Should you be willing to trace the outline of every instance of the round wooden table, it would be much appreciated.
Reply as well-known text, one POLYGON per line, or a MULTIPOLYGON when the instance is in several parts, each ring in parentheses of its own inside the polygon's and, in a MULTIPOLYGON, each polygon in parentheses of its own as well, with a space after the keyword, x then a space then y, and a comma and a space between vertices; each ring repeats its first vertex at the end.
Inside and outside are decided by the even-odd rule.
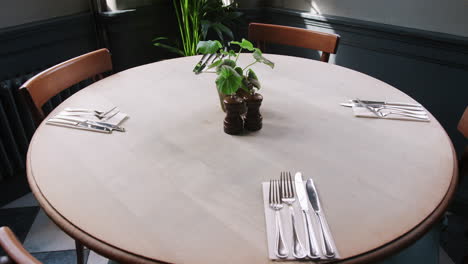
MULTIPOLYGON (((49 216, 67 233, 95 251, 118 261, 132 263, 187 263, 194 264, 225 263, 268 263, 261 182, 280 177, 280 171, 302 171, 305 177, 313 177, 319 189, 325 212, 343 263, 360 263, 372 261, 396 252, 422 236, 442 214, 453 194, 457 175, 456 159, 450 139, 434 116, 429 123, 354 117, 351 109, 338 105, 352 98, 415 102, 410 97, 389 85, 366 75, 339 66, 301 58, 275 55, 266 56, 277 64, 273 70, 264 65, 253 66, 262 83, 264 100, 261 110, 264 118, 263 130, 241 136, 231 136, 224 133, 222 126, 224 115, 220 108, 214 81, 217 75, 210 73, 196 75, 191 72, 199 57, 188 57, 163 61, 134 68, 115 74, 80 91, 61 104, 51 115, 66 107, 106 108, 115 105, 131 117, 123 123, 126 133, 102 134, 41 124, 30 143, 27 161, 27 173, 33 192, 49 216)), ((252 61, 250 55, 241 56, 240 63, 245 66, 252 61)))

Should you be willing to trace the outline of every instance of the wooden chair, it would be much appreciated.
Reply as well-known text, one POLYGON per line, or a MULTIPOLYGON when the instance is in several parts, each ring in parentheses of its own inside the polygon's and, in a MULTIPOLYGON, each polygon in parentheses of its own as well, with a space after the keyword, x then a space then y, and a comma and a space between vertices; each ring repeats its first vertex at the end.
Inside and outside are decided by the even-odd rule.
POLYGON ((39 124, 45 117, 42 107, 48 100, 62 91, 82 81, 89 79, 96 81, 105 78, 103 74, 112 70, 112 64, 110 52, 106 49, 100 49, 74 58, 52 67, 36 75, 23 84, 20 88, 20 91, 23 95, 32 113, 35 123, 39 124))
MULTIPOLYGON (((104 73, 112 71, 112 62, 109 50, 105 49, 100 49, 71 59, 50 68, 36 75, 23 84, 20 88, 20 91, 23 95, 32 113, 36 126, 46 117, 41 107, 54 96, 66 89, 82 81, 89 79, 96 81, 104 78, 104 73)), ((77 255, 77 263, 81 264, 84 263, 84 247, 79 241, 75 240, 77 255)))
POLYGON ((0 256, 0 264, 41 264, 41 262, 36 259, 28 252, 24 248, 21 243, 13 233, 10 228, 3 226, 5 227, 0 227, 0 247, 6 252, 6 256, 0 256))
POLYGON ((328 62, 331 53, 336 54, 337 49, 340 37, 339 35, 319 32, 305 29, 285 26, 259 23, 249 23, 248 36, 250 41, 255 41, 260 49, 265 50, 265 43, 274 43, 311 49, 321 51, 322 53, 320 60, 324 62, 328 62))

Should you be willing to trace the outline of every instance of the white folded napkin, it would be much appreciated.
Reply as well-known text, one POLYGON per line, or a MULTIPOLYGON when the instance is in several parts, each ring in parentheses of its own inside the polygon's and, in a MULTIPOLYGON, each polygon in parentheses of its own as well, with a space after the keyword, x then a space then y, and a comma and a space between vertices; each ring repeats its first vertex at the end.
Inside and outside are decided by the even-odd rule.
MULTIPOLYGON (((276 230, 275 219, 275 211, 269 207, 269 182, 262 182, 262 187, 264 206, 266 225, 268 249, 268 255, 269 259, 282 261, 287 260, 296 260, 292 255, 293 246, 292 231, 292 226, 291 222, 290 211, 287 205, 283 203, 284 207, 280 211, 280 215, 283 229, 284 239, 289 252, 289 257, 285 259, 281 259, 276 256, 274 248, 275 246, 275 234, 276 230)), ((293 204, 293 207, 295 215, 295 223, 299 239, 304 247, 306 249, 306 239, 304 227, 304 221, 300 207, 296 196, 296 200, 293 204)), ((322 246, 321 244, 319 235, 320 227, 318 220, 313 211, 312 206, 309 201, 309 213, 314 231, 315 231, 319 245, 322 246)), ((335 248, 336 256, 334 259, 328 259, 322 253, 319 262, 323 263, 324 262, 340 259, 339 250, 335 248)), ((331 245, 335 245, 334 240, 331 245)), ((306 258, 305 260, 312 261, 306 258)))
MULTIPOLYGON (((377 118, 387 119, 402 120, 416 121, 429 122, 430 120, 428 116, 427 115, 427 119, 412 117, 402 113, 401 114, 397 114, 398 110, 390 109, 383 109, 378 112, 385 114, 392 112, 394 113, 387 115, 384 117, 377 116, 377 115, 367 108, 358 104, 353 104, 352 107, 354 114, 356 117, 377 118)), ((422 112, 425 113, 427 112, 422 112)))
POLYGON ((104 118, 100 119, 91 113, 81 112, 72 112, 63 110, 45 122, 48 124, 51 124, 55 126, 60 126, 74 128, 79 128, 69 122, 84 122, 89 121, 104 122, 113 125, 120 126, 121 123, 128 118, 128 115, 122 112, 117 108, 108 113, 104 118))

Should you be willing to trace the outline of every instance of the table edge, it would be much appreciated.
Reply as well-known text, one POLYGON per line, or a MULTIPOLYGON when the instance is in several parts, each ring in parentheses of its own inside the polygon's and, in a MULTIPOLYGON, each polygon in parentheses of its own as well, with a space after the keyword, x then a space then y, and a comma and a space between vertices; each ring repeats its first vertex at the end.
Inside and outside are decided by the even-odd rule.
MULTIPOLYGON (((159 263, 162 264, 171 264, 173 263, 146 258, 113 246, 98 239, 78 228, 61 215, 48 201, 43 195, 38 186, 31 171, 30 164, 30 153, 28 150, 27 161, 27 178, 32 192, 42 208, 52 221, 71 237, 77 240, 90 249, 110 259, 124 263, 149 264, 159 263)), ((452 151, 453 165, 452 179, 444 197, 439 204, 429 216, 425 220, 405 234, 382 246, 371 251, 343 260, 339 260, 333 263, 353 264, 358 263, 369 263, 377 261, 396 253, 409 246, 424 235, 443 215, 454 196, 458 179, 458 165, 455 151, 452 143, 449 140, 452 151)))

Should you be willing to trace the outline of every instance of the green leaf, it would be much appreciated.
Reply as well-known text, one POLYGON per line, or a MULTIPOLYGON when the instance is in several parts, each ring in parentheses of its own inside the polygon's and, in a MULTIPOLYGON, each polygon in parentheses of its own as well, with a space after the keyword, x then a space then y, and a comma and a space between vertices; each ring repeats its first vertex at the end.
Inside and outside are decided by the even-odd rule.
POLYGON ((239 45, 242 49, 246 49, 250 51, 254 51, 255 49, 252 43, 249 41, 245 39, 242 39, 242 42, 233 41, 229 42, 232 44, 239 45))
POLYGON ((262 88, 261 87, 260 83, 259 81, 255 79, 250 79, 250 78, 248 79, 251 84, 258 89, 262 88))
POLYGON ((208 68, 209 69, 216 67, 222 64, 223 60, 217 60, 217 61, 209 65, 208 68))
POLYGON ((243 76, 241 88, 246 91, 249 92, 251 91, 249 89, 248 86, 249 83, 246 77, 244 76, 243 76))
POLYGON ((236 66, 236 62, 232 60, 228 59, 224 59, 217 69, 218 74, 220 70, 221 70, 222 66, 228 66, 234 69, 236 66))
POLYGON ((207 20, 201 20, 200 23, 201 23, 201 27, 202 39, 206 39, 207 34, 209 29, 211 26, 211 22, 207 20))
POLYGON ((231 50, 227 51, 223 50, 220 50, 220 52, 221 54, 233 57, 236 57, 237 55, 235 51, 231 50))
POLYGON ((258 78, 254 71, 253 70, 249 68, 247 73, 247 77, 250 79, 258 80, 258 78))
POLYGON ((253 56, 256 61, 263 63, 271 67, 272 68, 274 68, 274 64, 273 62, 269 60, 264 57, 263 57, 262 53, 260 49, 255 48, 255 51, 253 52, 253 56))
MULTIPOLYGON (((219 23, 216 23, 212 24, 212 27, 216 30, 225 34, 231 39, 233 39, 234 38, 233 33, 229 28, 222 24, 218 22, 219 23)), ((222 33, 220 37, 222 41, 222 33)))
POLYGON ((170 51, 178 54, 182 56, 184 56, 185 55, 183 51, 175 47, 173 47, 169 45, 161 43, 155 43, 152 45, 164 48, 170 51))
POLYGON ((220 49, 222 48, 222 44, 218 41, 217 40, 213 41, 211 40, 209 41, 200 41, 198 44, 196 49, 197 51, 198 52, 202 54, 211 54, 215 53, 220 49))
POLYGON ((165 37, 157 37, 152 40, 154 42, 162 40, 166 40, 169 38, 165 37))
POLYGON ((235 71, 240 75, 242 76, 243 75, 243 71, 241 67, 235 67, 235 71))
POLYGON ((236 72, 232 67, 226 65, 222 65, 220 68, 219 75, 217 79, 216 78, 216 83, 218 90, 222 93, 226 95, 231 95, 235 93, 239 88, 241 86, 243 77, 236 72))

